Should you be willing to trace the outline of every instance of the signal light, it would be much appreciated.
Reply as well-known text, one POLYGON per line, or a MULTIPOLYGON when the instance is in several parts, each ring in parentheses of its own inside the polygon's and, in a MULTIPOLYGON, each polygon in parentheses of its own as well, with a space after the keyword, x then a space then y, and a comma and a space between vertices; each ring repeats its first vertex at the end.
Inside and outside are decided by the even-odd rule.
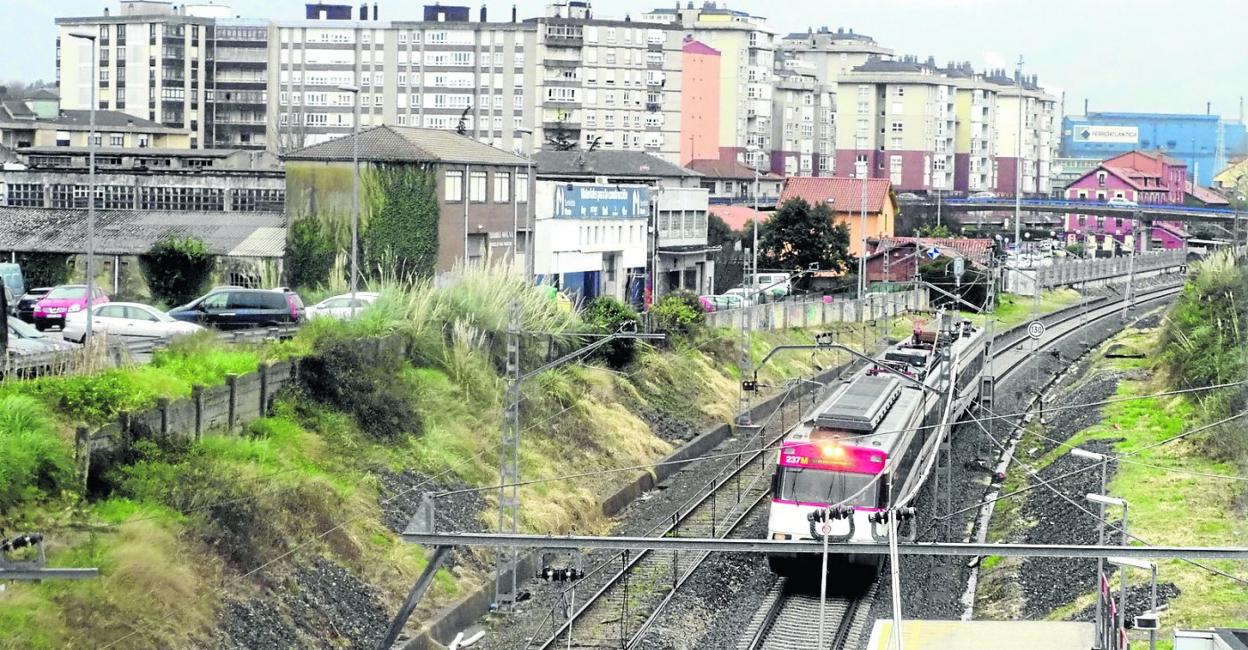
POLYGON ((549 582, 566 582, 579 580, 585 577, 585 571, 574 568, 560 568, 546 567, 536 575, 537 579, 549 582))

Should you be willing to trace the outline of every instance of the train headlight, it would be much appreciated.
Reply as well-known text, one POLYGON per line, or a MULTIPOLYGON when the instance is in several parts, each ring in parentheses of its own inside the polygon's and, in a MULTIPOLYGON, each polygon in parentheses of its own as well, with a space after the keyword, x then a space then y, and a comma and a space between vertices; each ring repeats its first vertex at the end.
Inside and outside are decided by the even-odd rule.
POLYGON ((777 532, 772 534, 772 540, 788 540, 792 539, 792 535, 777 532))
POLYGON ((828 445, 821 448, 821 450, 824 457, 836 461, 840 461, 845 459, 846 455, 846 451, 843 446, 835 445, 828 445))

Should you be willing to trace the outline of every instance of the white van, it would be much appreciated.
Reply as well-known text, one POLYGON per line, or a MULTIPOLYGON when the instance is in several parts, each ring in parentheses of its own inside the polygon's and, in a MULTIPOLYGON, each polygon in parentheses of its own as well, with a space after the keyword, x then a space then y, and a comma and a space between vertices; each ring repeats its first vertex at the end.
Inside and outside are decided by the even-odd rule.
POLYGON ((767 287, 767 293, 772 297, 788 295, 791 291, 791 287, 788 273, 759 273, 757 276, 757 283, 754 289, 761 290, 767 287))

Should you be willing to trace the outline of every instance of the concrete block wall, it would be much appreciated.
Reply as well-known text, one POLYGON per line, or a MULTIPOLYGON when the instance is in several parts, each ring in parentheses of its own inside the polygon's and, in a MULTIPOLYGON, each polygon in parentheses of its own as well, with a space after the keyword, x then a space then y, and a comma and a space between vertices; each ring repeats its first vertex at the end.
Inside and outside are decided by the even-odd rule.
POLYGON ((708 325, 715 327, 729 327, 742 328, 743 318, 750 319, 752 329, 780 329, 817 327, 839 322, 863 322, 893 317, 909 312, 926 310, 930 304, 927 289, 913 289, 903 292, 870 294, 861 300, 836 300, 826 303, 821 300, 769 303, 746 308, 712 312, 706 315, 708 325))
MULTIPOLYGON (((190 397, 176 400, 161 399, 155 408, 143 412, 122 414, 116 422, 107 424, 93 431, 85 427, 79 427, 76 437, 76 458, 81 480, 85 483, 95 465, 109 462, 111 457, 129 447, 133 442, 144 439, 196 441, 207 435, 233 435, 251 422, 266 415, 274 397, 278 392, 298 380, 298 359, 262 363, 254 372, 227 377, 226 384, 208 387, 194 386, 190 397)), ((362 340, 355 342, 374 355, 406 354, 406 343, 399 335, 382 339, 362 340)))

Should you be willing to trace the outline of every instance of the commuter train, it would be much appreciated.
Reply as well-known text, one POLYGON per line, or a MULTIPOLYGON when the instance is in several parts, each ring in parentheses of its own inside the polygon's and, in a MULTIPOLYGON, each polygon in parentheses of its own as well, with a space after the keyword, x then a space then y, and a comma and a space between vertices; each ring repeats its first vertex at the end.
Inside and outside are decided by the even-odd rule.
MULTIPOLYGON (((956 420, 978 395, 987 349, 987 333, 955 315, 937 314, 934 331, 915 327, 912 337, 885 350, 869 364, 841 382, 786 435, 779 450, 772 480, 768 533, 772 540, 813 540, 826 524, 830 541, 887 544, 888 524, 870 522, 874 513, 881 513, 920 481, 924 465, 918 457, 928 439, 935 435, 945 409, 948 359, 954 363, 953 380, 956 386, 950 417, 956 420), (838 505, 843 517, 817 524, 808 520, 809 513, 838 505)), ((805 574, 818 569, 821 558, 785 552, 768 557, 773 571, 782 575, 805 574)), ((882 555, 838 555, 836 563, 878 569, 882 555)))

